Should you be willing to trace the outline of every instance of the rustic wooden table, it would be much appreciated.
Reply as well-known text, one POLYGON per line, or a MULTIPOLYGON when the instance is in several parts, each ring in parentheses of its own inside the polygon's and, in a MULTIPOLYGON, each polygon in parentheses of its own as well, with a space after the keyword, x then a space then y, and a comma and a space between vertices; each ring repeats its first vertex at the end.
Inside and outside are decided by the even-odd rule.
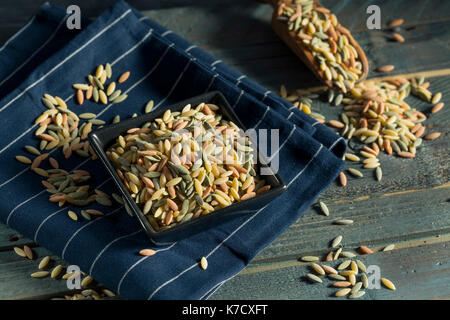
MULTIPOLYGON (((379 266, 383 277, 390 278, 396 285, 397 291, 369 289, 363 299, 450 299, 450 225, 449 140, 450 110, 447 105, 440 113, 431 116, 427 123, 436 131, 443 132, 439 139, 424 143, 413 161, 385 155, 380 156, 384 176, 382 182, 377 183, 371 170, 363 170, 365 176, 361 179, 350 178, 346 189, 335 184, 318 197, 328 204, 331 213, 329 218, 319 214, 317 208, 310 208, 274 242, 257 255, 245 270, 221 286, 209 299, 332 299, 333 289, 326 285, 313 285, 303 279, 309 267, 297 259, 304 255, 324 255, 328 253, 330 240, 342 233, 345 250, 354 252, 360 244, 374 248, 375 253, 359 257, 365 264, 379 266), (349 226, 336 226, 331 222, 338 218, 354 219, 355 223, 349 226), (379 252, 384 246, 392 243, 396 244, 395 251, 379 252)), ((150 17, 204 49, 274 92, 284 83, 288 89, 314 88, 320 85, 306 68, 275 35, 270 26, 271 10, 270 6, 251 1, 229 0, 226 5, 220 0, 196 1, 195 5, 186 0, 152 1, 128 1, 150 17)), ((450 20, 447 3, 440 1, 395 1, 357 0, 349 2, 328 0, 321 2, 335 12, 342 23, 351 30, 366 52, 372 70, 381 65, 394 64, 396 68, 393 74, 423 75, 430 79, 432 92, 442 91, 446 105, 450 104, 450 20), (387 30, 367 30, 365 22, 367 18, 366 7, 376 3, 381 9, 382 25, 394 18, 405 18, 405 24, 401 32, 407 40, 403 43, 390 42, 387 30)), ((27 261, 17 256, 12 249, 16 245, 29 244, 41 256, 52 254, 25 237, 11 243, 9 236, 17 233, 0 223, 0 299, 43 299, 62 295, 68 291, 64 282, 31 279, 29 274, 34 271, 38 262, 27 261)), ((17 0, 0 4, 0 44, 4 42, 22 26, 37 9, 39 2, 28 0, 17 0)), ((113 2, 69 1, 53 1, 55 5, 67 6, 75 2, 80 6, 83 14, 93 18, 113 2)), ((339 109, 317 99, 313 104, 313 109, 322 113, 329 119, 337 118, 339 109)), ((427 113, 431 106, 412 98, 410 104, 427 113)), ((371 77, 378 76, 372 72, 371 77)))

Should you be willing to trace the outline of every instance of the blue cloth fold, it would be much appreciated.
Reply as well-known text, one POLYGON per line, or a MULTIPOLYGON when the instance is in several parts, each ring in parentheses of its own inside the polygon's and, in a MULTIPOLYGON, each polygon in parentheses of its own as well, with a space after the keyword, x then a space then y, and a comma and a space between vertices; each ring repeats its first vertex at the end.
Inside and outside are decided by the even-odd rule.
MULTIPOLYGON (((77 31, 65 29, 65 10, 45 4, 31 21, 0 49, 0 82, 9 77, 0 87, 0 159, 3 163, 0 175, 0 220, 83 270, 124 298, 135 299, 206 299, 224 282, 239 273, 252 258, 295 221, 314 200, 337 176, 344 166, 341 159, 346 147, 345 142, 331 131, 244 75, 234 70, 184 39, 147 18, 123 1, 119 1, 94 21, 83 20, 83 30, 77 31), (93 112, 108 123, 118 113, 122 119, 143 111, 146 101, 153 99, 157 108, 212 90, 221 90, 247 128, 268 129, 280 129, 279 161, 280 174, 289 186, 285 193, 255 214, 234 219, 214 228, 166 246, 154 246, 134 219, 120 206, 106 207, 96 204, 92 208, 101 210, 107 214, 90 221, 73 221, 67 218, 67 207, 61 208, 48 201, 48 194, 43 188, 39 177, 26 166, 13 158, 19 154, 24 154, 23 145, 37 145, 34 121, 46 108, 40 104, 41 95, 48 93, 62 97, 74 113, 93 112), (118 87, 129 96, 125 102, 113 105, 102 105, 88 102, 79 107, 74 101, 72 83, 82 82, 95 66, 108 62, 113 65, 113 78, 130 69, 131 77, 118 87), (142 257, 137 253, 143 248, 154 248, 158 253, 149 257, 142 257), (202 256, 207 257, 209 265, 205 271, 197 263, 202 256)), ((66 160, 59 149, 50 153, 67 171, 76 168, 88 170, 93 176, 92 187, 108 193, 116 192, 115 187, 100 162, 74 156, 66 160)))

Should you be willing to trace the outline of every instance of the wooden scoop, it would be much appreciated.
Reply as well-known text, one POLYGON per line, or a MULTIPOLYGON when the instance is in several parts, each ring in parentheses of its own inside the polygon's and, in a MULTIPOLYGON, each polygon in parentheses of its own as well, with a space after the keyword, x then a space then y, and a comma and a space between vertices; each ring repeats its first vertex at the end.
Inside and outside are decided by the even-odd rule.
MULTIPOLYGON (((269 3, 274 7, 274 12, 272 18, 272 26, 275 32, 308 67, 321 82, 325 83, 328 87, 340 90, 342 90, 335 86, 332 81, 331 81, 326 78, 325 71, 321 70, 318 62, 311 53, 311 49, 304 44, 302 40, 297 35, 297 31, 289 31, 286 22, 278 20, 280 7, 281 6, 293 4, 293 0, 259 0, 257 1, 269 3)), ((358 55, 357 61, 361 63, 362 67, 361 69, 362 73, 359 75, 359 79, 355 82, 363 81, 367 77, 369 69, 367 58, 363 50, 362 49, 352 36, 349 30, 339 24, 334 28, 339 32, 347 36, 349 42, 355 49, 358 55)), ((329 12, 329 10, 322 6, 318 1, 314 0, 313 9, 320 8, 321 12, 329 12)))

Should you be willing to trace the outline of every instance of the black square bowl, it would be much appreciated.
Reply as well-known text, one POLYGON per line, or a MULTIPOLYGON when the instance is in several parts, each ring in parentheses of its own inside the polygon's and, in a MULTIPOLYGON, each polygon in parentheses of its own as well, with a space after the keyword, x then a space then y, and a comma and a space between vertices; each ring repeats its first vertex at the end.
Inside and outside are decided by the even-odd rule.
MULTIPOLYGON (((165 245, 213 227, 237 216, 250 215, 256 212, 285 191, 286 186, 282 179, 278 174, 274 173, 262 176, 266 181, 266 183, 271 185, 271 189, 264 193, 251 198, 214 211, 208 214, 186 222, 183 222, 167 229, 158 230, 158 226, 151 224, 138 206, 134 201, 121 180, 107 157, 105 150, 116 141, 116 138, 131 128, 140 127, 146 123, 162 116, 164 112, 168 109, 174 112, 182 110, 185 105, 190 104, 194 107, 202 102, 215 104, 220 107, 220 111, 223 117, 232 121, 244 131, 246 129, 236 115, 223 95, 218 90, 197 96, 191 98, 166 107, 161 107, 149 113, 137 117, 124 120, 116 124, 107 125, 100 129, 91 132, 88 137, 91 145, 105 167, 112 177, 120 192, 124 201, 124 205, 129 214, 136 217, 153 243, 157 245, 165 245)), ((267 160, 263 158, 257 152, 260 166, 267 164, 267 160)), ((251 145, 256 145, 253 140, 251 145)))

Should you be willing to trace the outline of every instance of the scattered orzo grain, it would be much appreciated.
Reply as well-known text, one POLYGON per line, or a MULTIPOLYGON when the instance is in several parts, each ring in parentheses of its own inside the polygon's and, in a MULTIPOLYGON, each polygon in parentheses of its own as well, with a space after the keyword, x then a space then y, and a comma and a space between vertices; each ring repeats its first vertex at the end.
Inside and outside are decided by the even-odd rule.
POLYGON ((17 157, 16 155, 16 160, 17 160, 22 163, 26 164, 30 164, 33 162, 30 159, 24 156, 18 155, 17 157))
POLYGON ((350 265, 351 261, 352 260, 346 260, 342 262, 337 268, 338 270, 342 270, 347 268, 350 265))
POLYGON ((321 265, 322 269, 328 274, 338 274, 337 270, 336 270, 330 266, 325 265, 321 265))
POLYGON ((45 269, 48 265, 50 261, 50 257, 49 256, 45 256, 47 257, 44 257, 41 261, 38 266, 38 268, 42 270, 43 269, 45 269))
POLYGON ((347 171, 352 175, 355 177, 358 177, 362 178, 363 176, 363 175, 359 170, 352 168, 347 168, 347 171))
POLYGON ((371 254, 374 252, 371 249, 365 246, 360 246, 359 249, 362 254, 371 254))
POLYGON ((395 65, 383 65, 385 66, 378 67, 377 70, 379 72, 385 73, 393 71, 395 67, 393 66, 395 65))
POLYGON ((333 287, 341 288, 345 288, 351 286, 351 283, 347 281, 337 281, 332 284, 333 287))
POLYGON ((381 278, 381 281, 384 286, 391 290, 396 290, 396 287, 395 286, 389 279, 385 278, 381 278))
POLYGON ((23 249, 22 249, 18 247, 15 247, 13 248, 16 254, 22 257, 27 257, 23 249))
POLYGON ((347 179, 345 174, 343 173, 345 172, 340 172, 339 176, 339 180, 342 186, 345 187, 347 184, 347 179))
POLYGON ((337 236, 335 239, 333 239, 331 246, 334 248, 338 246, 341 242, 343 238, 342 235, 337 236))
POLYGON ((62 265, 58 265, 52 270, 51 274, 51 278, 55 279, 56 278, 60 275, 63 269, 63 266, 62 265))
POLYGON ((203 270, 206 270, 208 266, 208 262, 206 258, 204 257, 202 257, 200 261, 200 265, 203 270))
POLYGON ((139 251, 139 254, 143 256, 151 256, 155 254, 156 252, 155 250, 151 249, 143 249, 139 251))
POLYGON ((321 283, 323 282, 322 279, 321 279, 317 276, 313 274, 309 273, 305 275, 307 276, 306 277, 310 280, 314 282, 321 283))
POLYGON ((442 102, 437 103, 431 110, 431 113, 436 113, 440 111, 444 107, 444 103, 442 102))
POLYGON ((432 133, 431 133, 423 137, 423 139, 428 140, 433 140, 438 138, 439 136, 440 138, 441 133, 439 132, 434 132, 432 133))
POLYGON ((319 205, 323 214, 326 216, 329 216, 329 210, 327 206, 324 202, 320 201, 319 200, 319 205))
POLYGON ((305 262, 315 262, 320 260, 319 257, 313 256, 305 256, 301 257, 301 260, 305 262))
POLYGON ((126 81, 129 77, 130 75, 130 71, 127 71, 123 73, 118 79, 118 83, 122 83, 126 81))
POLYGON ((90 276, 86 276, 81 282, 81 286, 84 287, 85 287, 92 283, 94 279, 90 276))
POLYGON ((315 272, 320 275, 325 275, 325 270, 319 265, 315 263, 312 263, 311 265, 315 272))
POLYGON ((392 36, 395 41, 400 42, 404 42, 405 40, 403 36, 401 34, 397 33, 393 33, 392 36))
POLYGON ((49 272, 47 271, 37 271, 39 272, 35 272, 31 274, 31 277, 36 278, 43 278, 48 276, 49 274, 49 272))
POLYGON ((25 245, 24 246, 23 251, 24 251, 27 258, 31 260, 33 260, 35 256, 33 251, 29 246, 25 245))
POLYGON ((398 18, 400 19, 395 19, 391 21, 390 22, 388 25, 390 27, 396 27, 400 26, 404 23, 404 19, 398 18))
POLYGON ((354 223, 354 221, 350 219, 341 219, 334 221, 335 224, 340 225, 349 225, 354 223))
POLYGON ((340 297, 345 296, 349 294, 351 290, 350 288, 344 288, 346 289, 342 289, 336 292, 335 295, 336 297, 340 297))

